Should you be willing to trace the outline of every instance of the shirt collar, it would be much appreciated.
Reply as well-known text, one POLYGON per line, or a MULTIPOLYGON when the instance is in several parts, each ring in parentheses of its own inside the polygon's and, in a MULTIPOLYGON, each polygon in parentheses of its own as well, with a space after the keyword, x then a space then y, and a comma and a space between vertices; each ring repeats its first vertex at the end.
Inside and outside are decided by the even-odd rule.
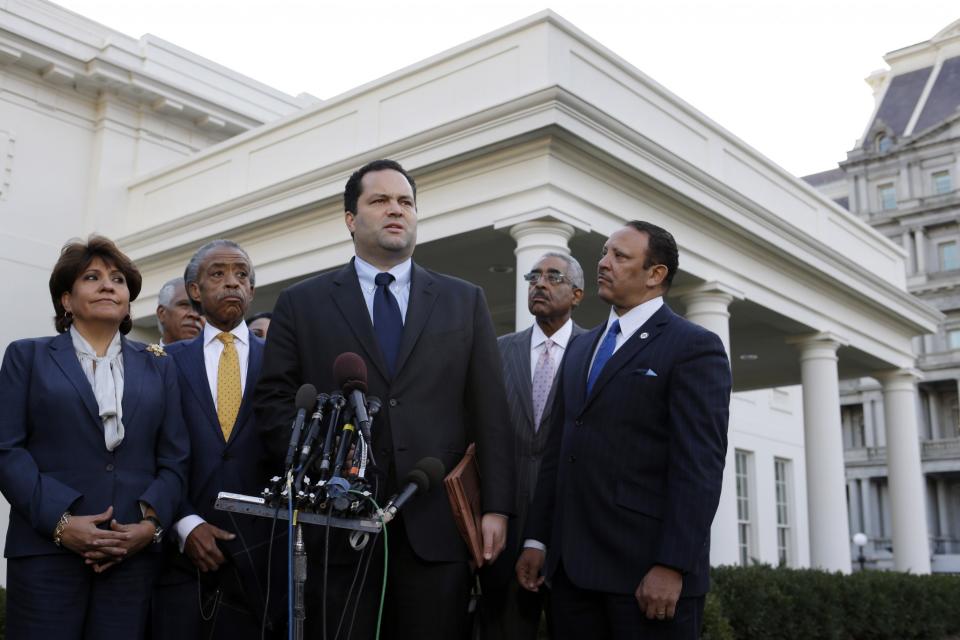
MULTIPOLYGON (((245 321, 242 318, 241 321, 230 331, 238 342, 245 344, 249 344, 249 330, 245 321)), ((203 333, 203 343, 205 347, 210 345, 222 331, 209 323, 205 323, 203 333)))
POLYGON ((619 320, 620 326, 620 333, 626 337, 631 335, 648 321, 660 308, 664 304, 662 296, 658 296, 639 305, 631 309, 621 316, 617 315, 615 309, 611 308, 607 324, 607 330, 614 320, 619 320))
MULTIPOLYGON (((355 256, 354 265, 360 283, 362 288, 371 290, 376 287, 375 280, 376 275, 381 271, 358 256, 355 256)), ((412 270, 412 258, 409 258, 399 264, 394 266, 388 272, 395 277, 394 286, 400 288, 408 287, 410 283, 412 270)))
MULTIPOLYGON (((550 337, 554 344, 565 350, 571 336, 573 323, 571 318, 568 318, 567 322, 550 337)), ((532 328, 531 343, 531 349, 537 349, 547 338, 538 324, 534 323, 532 328)))

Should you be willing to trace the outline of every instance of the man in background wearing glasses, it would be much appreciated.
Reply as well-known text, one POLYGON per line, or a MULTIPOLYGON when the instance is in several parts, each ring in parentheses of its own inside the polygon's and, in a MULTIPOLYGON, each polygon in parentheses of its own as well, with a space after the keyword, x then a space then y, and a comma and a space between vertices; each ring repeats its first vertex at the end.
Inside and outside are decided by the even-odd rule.
POLYGON ((498 338, 513 432, 517 477, 517 517, 508 529, 508 539, 504 552, 494 565, 481 571, 483 597, 480 618, 483 640, 532 640, 536 639, 544 598, 543 591, 535 593, 520 588, 514 574, 514 565, 520 552, 527 511, 532 500, 549 430, 557 372, 569 340, 586 331, 571 320, 571 313, 583 298, 584 276, 580 264, 568 254, 550 252, 542 256, 524 277, 528 284, 528 308, 536 321, 532 327, 498 338))

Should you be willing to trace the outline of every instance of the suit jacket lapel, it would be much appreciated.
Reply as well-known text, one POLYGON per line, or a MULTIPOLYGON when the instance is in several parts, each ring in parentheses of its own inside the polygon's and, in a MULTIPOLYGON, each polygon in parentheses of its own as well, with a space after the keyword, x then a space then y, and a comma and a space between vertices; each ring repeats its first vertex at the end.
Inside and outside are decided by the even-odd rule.
MULTIPOLYGON (((541 424, 538 433, 543 433, 547 430, 542 427, 549 424, 552 417, 552 409, 559 386, 560 374, 560 367, 558 365, 544 411, 541 420, 541 424)), ((571 334, 564 352, 565 355, 570 349, 573 338, 585 332, 586 331, 573 322, 571 334)), ((530 405, 532 411, 532 383, 531 386, 531 400, 530 405)), ((561 359, 560 365, 564 364, 561 359)))
POLYGON ((512 343, 510 354, 511 363, 517 373, 516 387, 522 403, 527 423, 531 430, 535 430, 532 400, 532 376, 530 360, 530 352, 532 341, 532 326, 520 334, 512 343))
POLYGON ((337 273, 334 279, 334 287, 331 293, 333 300, 343 317, 347 325, 360 343, 366 354, 366 360, 374 365, 384 379, 389 379, 383 356, 375 337, 369 311, 360 288, 358 277, 352 260, 337 273))
POLYGON ((674 314, 665 303, 619 348, 607 362, 600 374, 584 404, 585 409, 601 390, 617 373, 622 368, 658 337, 674 314))
POLYGON ((141 395, 141 389, 145 375, 145 369, 146 365, 145 358, 156 356, 146 354, 144 346, 138 343, 133 343, 121 336, 123 363, 123 384, 124 388, 122 402, 122 421, 125 426, 131 424, 141 395))
POLYGON ((236 440, 236 434, 244 427, 253 408, 253 394, 261 365, 264 347, 262 341, 250 333, 248 355, 248 365, 243 397, 238 415, 227 446, 236 440))
MULTIPOLYGON (((207 375, 204 354, 204 339, 202 331, 199 336, 188 343, 180 355, 184 362, 181 372, 188 381, 190 392, 196 400, 196 405, 203 414, 211 429, 215 431, 219 439, 223 438, 213 399, 210 390, 210 385, 207 375)), ((186 392, 181 389, 182 394, 186 392)))
POLYGON ((69 332, 65 332, 54 338, 50 343, 51 355, 58 366, 74 386, 96 425, 102 430, 102 424, 97 403, 90 384, 84 374, 75 351, 69 332))
POLYGON ((437 296, 433 288, 435 279, 426 271, 413 262, 412 267, 410 296, 394 377, 398 377, 424 329, 432 311, 437 296))

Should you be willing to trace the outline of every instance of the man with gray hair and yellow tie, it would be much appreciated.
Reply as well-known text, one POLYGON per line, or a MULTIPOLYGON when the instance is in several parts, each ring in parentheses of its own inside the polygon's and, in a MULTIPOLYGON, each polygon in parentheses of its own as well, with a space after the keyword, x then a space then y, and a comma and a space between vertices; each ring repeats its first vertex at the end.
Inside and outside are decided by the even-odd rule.
MULTIPOLYGON (((166 550, 165 567, 154 596, 153 633, 154 640, 188 640, 204 638, 240 640, 260 638, 266 583, 266 549, 270 534, 267 520, 231 516, 213 509, 217 494, 222 491, 246 494, 257 494, 267 474, 262 467, 262 451, 252 409, 252 392, 260 373, 264 342, 250 332, 244 319, 254 296, 255 271, 247 252, 231 240, 215 240, 198 249, 187 266, 184 277, 187 293, 197 312, 203 314, 208 322, 198 337, 165 347, 177 366, 182 389, 182 411, 190 434, 191 460, 185 497, 176 516, 173 539, 166 550)), ((283 574, 273 575, 272 584, 280 586, 272 601, 281 604, 283 574)))

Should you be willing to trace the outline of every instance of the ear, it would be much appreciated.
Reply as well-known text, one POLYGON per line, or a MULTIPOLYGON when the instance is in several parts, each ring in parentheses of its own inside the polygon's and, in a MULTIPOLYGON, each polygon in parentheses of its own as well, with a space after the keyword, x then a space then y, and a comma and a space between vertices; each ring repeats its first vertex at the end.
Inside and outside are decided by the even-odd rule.
POLYGON ((70 292, 65 292, 61 295, 61 299, 60 301, 65 311, 72 312, 70 304, 72 296, 70 292))
POLYGON ((653 267, 647 280, 647 286, 650 288, 657 288, 663 286, 668 273, 668 269, 665 265, 659 264, 653 267))
POLYGON ((249 294, 248 303, 248 309, 246 310, 249 310, 249 304, 253 302, 254 298, 255 291, 255 287, 251 285, 249 294))
POLYGON ((577 288, 573 288, 573 299, 572 306, 573 308, 577 307, 581 303, 584 296, 584 290, 577 288))
POLYGON ((187 287, 187 293, 189 298, 194 301, 199 303, 201 299, 199 286, 197 282, 190 282, 187 287))
POLYGON ((355 231, 355 214, 346 210, 344 219, 347 227, 352 235, 355 231))
POLYGON ((162 305, 158 305, 156 309, 156 316, 161 319, 161 320, 165 318, 166 311, 166 307, 162 305))

